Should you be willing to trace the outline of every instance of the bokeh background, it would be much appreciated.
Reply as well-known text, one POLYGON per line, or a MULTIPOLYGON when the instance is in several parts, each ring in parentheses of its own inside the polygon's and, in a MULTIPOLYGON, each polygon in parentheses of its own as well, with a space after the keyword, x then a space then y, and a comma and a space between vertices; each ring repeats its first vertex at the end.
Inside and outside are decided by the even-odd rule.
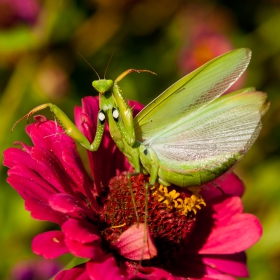
MULTIPOLYGON (((52 102, 61 107, 73 120, 73 107, 80 104, 81 97, 97 94, 91 86, 92 80, 96 79, 96 75, 79 54, 83 55, 102 77, 111 55, 114 54, 105 77, 114 79, 128 68, 147 69, 157 72, 157 77, 146 73, 128 75, 120 84, 126 97, 146 104, 181 77, 215 56, 238 47, 249 47, 253 53, 252 60, 245 75, 238 81, 235 87, 255 86, 259 90, 267 92, 272 106, 263 120, 263 129, 257 141, 236 170, 246 185, 244 204, 245 211, 255 214, 261 221, 264 231, 262 239, 252 248, 248 250, 248 264, 251 274, 251 279, 257 280, 270 279, 280 279, 280 99, 280 0, 217 1, 203 0, 76 0, 0 0, 0 148, 1 152, 12 145, 14 141, 19 140, 31 143, 24 131, 25 123, 20 123, 11 135, 10 131, 15 121, 27 113, 31 108, 46 102, 52 102)), ((0 165, 0 279, 10 279, 24 268, 40 267, 40 279, 44 279, 43 272, 54 268, 43 262, 31 252, 30 246, 33 236, 51 226, 47 223, 32 220, 24 208, 23 199, 5 182, 7 169, 0 165)), ((52 117, 46 109, 45 115, 52 117)), ((61 264, 51 263, 56 266, 61 264)))

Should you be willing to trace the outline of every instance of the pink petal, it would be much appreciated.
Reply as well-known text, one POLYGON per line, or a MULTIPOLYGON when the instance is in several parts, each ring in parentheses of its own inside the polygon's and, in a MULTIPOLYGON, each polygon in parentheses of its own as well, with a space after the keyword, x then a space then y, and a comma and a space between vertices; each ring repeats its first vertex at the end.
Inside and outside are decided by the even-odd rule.
POLYGON ((135 224, 121 234, 118 240, 114 245, 116 246, 120 253, 123 257, 133 260, 137 260, 144 259, 151 259, 157 255, 157 250, 152 240, 149 230, 147 228, 147 242, 144 249, 144 255, 143 253, 144 239, 143 239, 146 228, 144 224, 140 222, 139 226, 135 224))
MULTIPOLYGON (((8 149, 5 153, 4 164, 12 168, 9 170, 8 174, 10 177, 14 176, 23 177, 26 179, 32 180, 34 185, 34 181, 43 188, 50 191, 55 192, 63 190, 63 188, 59 182, 57 185, 57 180, 53 183, 54 175, 53 168, 58 166, 59 169, 61 167, 56 158, 52 153, 49 154, 50 160, 52 157, 52 161, 57 163, 56 166, 52 166, 51 168, 45 168, 45 163, 42 163, 42 160, 46 160, 48 163, 49 159, 47 155, 46 159, 44 156, 39 156, 41 155, 48 152, 45 148, 41 150, 35 147, 32 147, 30 154, 19 149, 12 148, 8 149), (34 158, 31 157, 34 156, 34 158)), ((40 194, 40 191, 37 193, 40 194)))
POLYGON ((111 255, 105 255, 101 257, 96 261, 94 262, 89 260, 86 264, 86 266, 87 272, 91 280, 95 280, 99 279, 106 280, 117 280, 126 279, 122 276, 121 275, 120 270, 116 263, 115 258, 111 255))
POLYGON ((7 181, 24 199, 29 198, 39 199, 47 203, 49 197, 57 191, 51 186, 41 177, 33 171, 23 165, 17 165, 10 169, 8 172, 9 177, 8 177, 7 181))
POLYGON ((71 253, 76 256, 86 258, 95 259, 99 259, 104 254, 102 250, 98 244, 94 242, 90 243, 83 244, 71 239, 67 238, 65 238, 65 243, 71 253))
POLYGON ((87 197, 93 207, 97 210, 98 208, 96 201, 93 195, 93 191, 94 185, 92 181, 87 173, 81 160, 76 150, 63 149, 62 156, 67 173, 75 183, 75 188, 79 190, 82 193, 86 194, 87 197))
MULTIPOLYGON (((217 274, 215 275, 208 275, 204 276, 201 278, 198 279, 200 280, 235 280, 237 279, 233 277, 228 275, 221 274, 217 274)), ((194 279, 192 278, 190 278, 190 280, 194 279)))
POLYGON ((65 133, 59 125, 52 121, 44 121, 46 122, 36 123, 28 126, 27 131, 32 139, 34 146, 32 149, 31 154, 32 158, 35 159, 41 168, 39 173, 43 178, 47 178, 48 182, 59 190, 74 194, 73 190, 78 187, 80 191, 82 186, 76 183, 76 178, 82 174, 82 176, 78 182, 83 181, 86 187, 90 180, 82 164, 76 149, 75 142, 69 137, 65 133), (72 157, 72 162, 67 160, 72 157))
POLYGON ((25 200, 25 206, 26 210, 30 211, 33 218, 36 219, 48 221, 56 223, 60 225, 66 221, 66 216, 58 212, 53 210, 49 205, 37 199, 33 199, 31 198, 25 200))
MULTIPOLYGON (((50 150, 46 148, 41 147, 39 148, 35 146, 32 150, 31 155, 33 159, 34 159, 43 167, 45 175, 43 174, 42 173, 42 177, 47 179, 48 182, 58 190, 61 192, 65 192, 74 194, 73 189, 74 188, 71 188, 71 183, 60 158, 50 150)), ((74 186, 73 182, 72 186, 74 186)))
POLYGON ((244 252, 239 253, 226 255, 211 255, 203 256, 202 261, 203 259, 203 263, 207 265, 207 274, 214 274, 216 274, 210 271, 216 270, 217 275, 220 271, 221 272, 239 277, 249 277, 249 273, 246 264, 246 256, 244 252))
MULTIPOLYGON (((89 142, 92 142, 95 136, 96 132, 97 115, 99 108, 99 103, 97 98, 91 98, 87 97, 82 100, 83 107, 82 110, 78 107, 75 108, 75 122, 80 131, 85 135, 89 142)), ((111 160, 110 159, 110 154, 108 153, 109 158, 107 157, 107 153, 103 149, 105 139, 106 131, 104 135, 100 146, 96 152, 91 152, 87 151, 87 153, 89 160, 90 169, 94 179, 95 179, 95 186, 98 194, 101 192, 103 186, 107 185, 107 181, 105 173, 108 167, 104 169, 104 158, 107 158, 107 162, 110 164, 111 160)))
POLYGON ((45 232, 38 235, 33 239, 32 244, 32 248, 33 252, 44 257, 48 259, 52 259, 69 252, 68 248, 65 246, 64 239, 64 234, 60 231, 48 231, 50 232, 45 232))
POLYGON ((204 185, 203 186, 201 193, 202 197, 207 201, 208 201, 216 197, 227 195, 233 196, 237 196, 241 197, 244 191, 244 185, 242 181, 233 173, 231 173, 228 175, 226 174, 212 182, 208 183, 204 185))
POLYGON ((150 280, 161 280, 165 279, 170 280, 184 280, 185 278, 173 276, 170 272, 160 268, 156 267, 141 267, 143 266, 138 267, 138 265, 131 265, 131 263, 127 261, 124 263, 120 263, 120 269, 123 275, 128 275, 127 278, 130 279, 138 279, 145 280, 143 279, 150 280))
POLYGON ((41 149, 47 149, 51 151, 58 157, 61 162, 62 160, 61 151, 64 149, 76 149, 76 146, 74 140, 67 136, 59 124, 55 123, 57 122, 46 120, 48 121, 38 122, 31 124, 26 127, 26 130, 33 142, 35 147, 41 149))
POLYGON ((57 193, 59 194, 52 195, 49 199, 49 204, 51 207, 53 209, 59 212, 68 214, 76 212, 81 212, 85 211, 82 208, 82 207, 75 197, 71 195, 63 193, 57 193))
MULTIPOLYGON (((179 277, 178 278, 173 276, 172 275, 171 273, 165 270, 155 267, 141 267, 138 273, 136 274, 139 279, 156 280, 168 279, 169 280, 174 280, 178 279, 183 280, 183 278, 179 277)), ((135 272, 134 273, 135 275, 135 272)))
POLYGON ((4 279, 15 280, 46 280, 50 279, 55 275, 61 270, 61 265, 56 261, 44 260, 46 259, 40 258, 28 258, 24 260, 19 260, 15 262, 11 268, 11 272, 9 273, 9 277, 4 279))
POLYGON ((90 279, 87 272, 85 268, 85 265, 80 265, 68 270, 65 270, 61 271, 57 276, 56 274, 55 280, 90 280, 90 279))
POLYGON ((129 100, 128 103, 131 108, 132 108, 133 112, 133 116, 136 117, 136 116, 145 106, 136 101, 133 101, 129 100))
POLYGON ((226 199, 214 202, 213 200, 212 211, 209 205, 199 213, 195 229, 192 235, 191 241, 187 246, 188 252, 197 252, 200 254, 228 254, 237 253, 246 250, 259 240, 262 234, 262 228, 257 218, 250 214, 242 214, 243 206, 242 208, 242 203, 239 197, 231 197, 226 199))
POLYGON ((101 240, 97 230, 95 226, 92 224, 84 220, 78 219, 69 219, 69 220, 65 222, 62 226, 62 230, 67 238, 74 240, 81 243, 100 242, 101 240))
POLYGON ((248 277, 248 271, 246 265, 246 257, 244 252, 240 252, 242 253, 223 255, 206 255, 190 254, 184 253, 171 264, 169 268, 172 274, 179 275, 186 277, 190 277, 199 278, 203 275, 229 274, 240 277, 248 277))
MULTIPOLYGON (((4 164, 8 165, 12 167, 8 173, 10 177, 21 177, 25 178, 25 181, 32 181, 33 186, 35 183, 40 186, 42 190, 36 192, 42 196, 41 191, 50 191, 53 193, 64 190, 63 184, 67 186, 69 185, 69 180, 65 179, 65 173, 64 168, 58 158, 53 152, 44 147, 38 148, 39 147, 34 147, 30 150, 30 154, 19 149, 8 149, 5 153, 5 157, 4 164), (67 182, 68 180, 68 184, 64 184, 67 182)), ((23 194, 21 195, 25 198, 23 194)), ((15 187, 14 185, 11 186, 15 187)))
POLYGON ((30 164, 28 163, 32 162, 32 160, 29 154, 23 150, 16 148, 8 148, 3 154, 4 157, 3 164, 4 165, 10 168, 11 168, 16 165, 24 163, 30 164))

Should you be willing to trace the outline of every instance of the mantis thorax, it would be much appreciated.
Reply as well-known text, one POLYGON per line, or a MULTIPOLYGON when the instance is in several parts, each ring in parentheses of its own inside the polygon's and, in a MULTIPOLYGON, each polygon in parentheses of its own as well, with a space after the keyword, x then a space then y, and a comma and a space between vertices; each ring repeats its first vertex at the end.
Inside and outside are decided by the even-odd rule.
POLYGON ((110 90, 113 85, 113 80, 99 79, 101 80, 96 80, 92 82, 92 86, 101 94, 103 94, 107 91, 110 90))

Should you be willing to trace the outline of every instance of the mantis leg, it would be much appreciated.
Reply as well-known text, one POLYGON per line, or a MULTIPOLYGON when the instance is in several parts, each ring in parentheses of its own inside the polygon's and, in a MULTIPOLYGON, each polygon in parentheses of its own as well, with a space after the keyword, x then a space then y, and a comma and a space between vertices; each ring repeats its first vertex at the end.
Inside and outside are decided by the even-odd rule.
POLYGON ((133 112, 132 110, 123 96, 120 87, 115 83, 113 87, 113 91, 116 102, 120 116, 124 126, 124 129, 121 129, 120 132, 122 136, 130 146, 133 146, 135 142, 135 133, 134 129, 133 112))
POLYGON ((147 72, 155 75, 157 74, 152 71, 148 70, 141 70, 133 69, 129 69, 123 72, 123 73, 119 75, 115 81, 115 83, 117 83, 123 79, 124 77, 133 72, 137 72, 138 73, 143 72, 147 72))
POLYGON ((148 183, 146 183, 145 186, 145 202, 144 225, 143 242, 142 250, 141 252, 141 256, 138 264, 138 268, 137 271, 141 266, 142 262, 144 258, 144 255, 146 246, 148 246, 148 211, 149 187, 152 186, 148 183))
POLYGON ((131 173, 127 175, 128 185, 130 190, 132 202, 134 209, 138 225, 140 222, 139 215, 138 215, 135 199, 132 188, 131 182, 131 178, 132 176, 136 176, 140 173, 135 172, 137 173, 131 173))
POLYGON ((156 75, 155 73, 149 70, 144 70, 128 69, 120 75, 117 78, 114 83, 113 88, 113 92, 116 103, 123 123, 124 125, 124 129, 120 131, 120 132, 122 136, 130 146, 133 146, 135 142, 135 134, 134 127, 133 112, 132 110, 125 99, 119 86, 118 87, 118 82, 122 80, 125 76, 133 72, 138 72, 136 73, 144 72, 148 72, 156 75))
POLYGON ((136 172, 140 172, 141 169, 140 164, 140 160, 138 147, 138 143, 137 143, 132 147, 127 143, 126 139, 122 137, 122 133, 120 132, 124 130, 124 125, 120 119, 115 119, 113 116, 113 111, 109 110, 107 112, 107 117, 109 128, 110 134, 113 140, 119 149, 126 157, 130 163, 134 168, 136 172))
POLYGON ((12 129, 12 131, 17 124, 26 117, 28 121, 31 116, 35 113, 48 107, 60 124, 64 130, 66 134, 79 143, 87 149, 91 151, 95 151, 99 148, 102 138, 104 131, 104 127, 105 115, 103 111, 99 111, 98 117, 96 134, 93 142, 91 144, 88 140, 84 135, 66 115, 60 108, 55 105, 51 103, 46 103, 32 109, 28 114, 24 116, 15 123, 12 129))
POLYGON ((150 175, 150 177, 149 181, 150 185, 154 185, 156 182, 158 178, 159 167, 159 161, 156 152, 151 148, 145 146, 141 144, 139 147, 139 150, 140 160, 143 167, 150 175))

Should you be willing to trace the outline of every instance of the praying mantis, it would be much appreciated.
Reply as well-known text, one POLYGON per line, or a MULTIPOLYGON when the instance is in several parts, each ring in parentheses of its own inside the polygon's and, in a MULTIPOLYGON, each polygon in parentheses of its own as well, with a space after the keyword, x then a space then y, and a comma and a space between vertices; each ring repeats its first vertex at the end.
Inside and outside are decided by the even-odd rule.
MULTIPOLYGON (((148 70, 142 70, 130 69, 119 75, 115 81, 103 78, 93 81, 92 85, 99 94, 99 110, 97 119, 96 134, 93 141, 89 141, 59 107, 51 103, 47 103, 37 106, 15 123, 12 129, 24 118, 28 119, 35 113, 48 107, 66 133, 70 137, 92 152, 97 151, 101 143, 105 126, 105 121, 107 120, 111 137, 119 149, 126 157, 137 173, 141 172, 149 176, 149 182, 146 187, 143 245, 139 266, 144 258, 144 252, 146 247, 148 227, 147 217, 148 213, 148 188, 157 182, 165 186, 175 185, 194 192, 204 184, 214 180, 233 168, 235 164, 241 160, 256 140, 261 129, 261 118, 267 111, 269 107, 266 93, 257 91, 253 88, 247 88, 227 94, 222 96, 243 73, 249 64, 251 53, 249 49, 244 48, 231 51, 215 58, 182 78, 166 90, 150 103, 134 118, 132 110, 126 101, 118 84, 124 77, 133 72, 142 72, 155 73, 148 70)), ((131 184, 130 189, 136 216, 139 224, 139 220, 133 195, 131 184)), ((128 175, 128 184, 132 175, 128 175)))
POLYGON ((90 151, 96 151, 100 145, 104 131, 105 120, 107 120, 111 136, 117 146, 137 172, 141 172, 150 175, 149 184, 154 185, 157 181, 165 186, 173 184, 182 188, 199 187, 203 184, 214 180, 233 167, 237 162, 241 160, 257 138, 261 128, 261 118, 269 108, 269 104, 266 93, 257 91, 253 88, 247 88, 221 96, 241 75, 249 64, 251 53, 250 49, 242 48, 226 53, 210 61, 184 77, 171 86, 148 105, 133 119, 132 109, 128 105, 118 84, 124 77, 133 72, 142 72, 155 73, 148 70, 142 70, 130 69, 122 73, 115 81, 106 79, 93 80, 92 85, 99 94, 99 108, 96 134, 92 143, 84 136, 62 110, 52 103, 46 103, 34 108, 26 115, 16 122, 12 129, 20 121, 25 118, 29 119, 33 114, 48 107, 68 135, 90 151))

